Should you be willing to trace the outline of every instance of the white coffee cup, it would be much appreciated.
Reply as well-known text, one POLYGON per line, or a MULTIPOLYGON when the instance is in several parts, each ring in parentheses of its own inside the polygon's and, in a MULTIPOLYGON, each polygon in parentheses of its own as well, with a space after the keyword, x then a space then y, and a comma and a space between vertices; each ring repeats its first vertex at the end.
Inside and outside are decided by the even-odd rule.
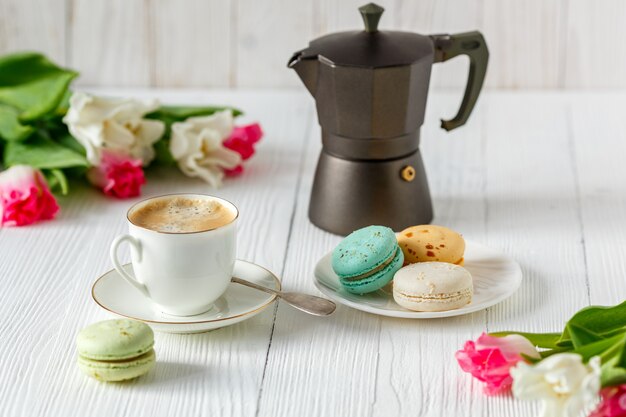
POLYGON ((184 316, 196 315, 210 310, 215 302, 226 290, 230 282, 236 258, 236 225, 238 217, 238 211, 235 205, 221 198, 198 194, 176 194, 156 197, 139 202, 129 209, 127 215, 129 233, 115 238, 111 245, 110 256, 117 272, 147 297, 163 312, 171 315, 184 316), (182 233, 157 231, 137 225, 131 220, 134 211, 160 199, 171 199, 176 197, 215 201, 233 213, 233 220, 229 223, 213 229, 182 233), (128 273, 120 262, 117 255, 119 245, 126 240, 130 245, 132 264, 134 276, 128 273))

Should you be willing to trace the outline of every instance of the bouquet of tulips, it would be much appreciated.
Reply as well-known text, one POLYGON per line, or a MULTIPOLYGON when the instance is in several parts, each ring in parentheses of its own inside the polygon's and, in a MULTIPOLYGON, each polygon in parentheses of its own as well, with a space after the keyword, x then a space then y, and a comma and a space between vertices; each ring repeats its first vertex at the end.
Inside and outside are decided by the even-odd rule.
POLYGON ((591 417, 609 417, 626 416, 626 302, 612 307, 593 306, 582 309, 570 318, 561 333, 527 333, 512 331, 483 334, 475 341, 467 341, 464 347, 455 354, 461 368, 485 384, 484 389, 487 396, 511 390, 514 396, 521 400, 543 400, 542 415, 546 417, 577 417, 583 415, 591 417))
POLYGON ((107 195, 118 198, 136 197, 145 181, 144 169, 151 164, 176 165, 184 174, 204 180, 213 188, 221 185, 223 177, 241 174, 244 162, 254 154, 254 147, 263 135, 258 123, 235 127, 234 120, 242 112, 230 107, 161 106, 156 100, 117 99, 98 97, 70 90, 70 83, 78 74, 74 71, 58 67, 42 55, 34 53, 19 53, 0 57, 0 166, 4 169, 0 174, 0 226, 20 226, 54 217, 59 209, 53 193, 68 193, 68 177, 84 178, 107 195))

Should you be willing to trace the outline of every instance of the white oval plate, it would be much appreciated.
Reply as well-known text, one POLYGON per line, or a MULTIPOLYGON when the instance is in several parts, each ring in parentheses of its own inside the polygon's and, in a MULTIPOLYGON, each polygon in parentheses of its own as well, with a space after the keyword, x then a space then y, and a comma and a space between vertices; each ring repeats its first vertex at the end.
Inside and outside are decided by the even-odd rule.
MULTIPOLYGON (((168 333, 199 333, 231 325, 252 317, 265 310, 277 297, 239 284, 231 283, 224 294, 216 301, 213 309, 199 315, 182 317, 168 315, 155 309, 150 301, 135 288, 126 282, 115 270, 111 270, 97 279, 92 288, 92 297, 96 303, 105 309, 117 315, 146 322, 155 330, 168 333)), ((259 265, 238 259, 235 264, 233 275, 263 286, 280 290, 281 284, 278 278, 272 273, 259 265)), ((129 273, 133 273, 131 263, 124 266, 129 273)))
POLYGON ((522 273, 519 264, 510 257, 486 246, 470 241, 466 241, 465 262, 464 266, 472 275, 474 287, 474 295, 471 303, 459 309, 437 312, 418 312, 408 310, 400 306, 394 301, 391 288, 386 287, 376 292, 362 295, 351 294, 341 287, 338 277, 331 268, 331 252, 319 260, 314 271, 316 287, 323 293, 334 301, 359 310, 379 315, 403 318, 422 319, 448 317, 462 315, 478 311, 494 305, 509 297, 516 292, 522 282, 522 273))

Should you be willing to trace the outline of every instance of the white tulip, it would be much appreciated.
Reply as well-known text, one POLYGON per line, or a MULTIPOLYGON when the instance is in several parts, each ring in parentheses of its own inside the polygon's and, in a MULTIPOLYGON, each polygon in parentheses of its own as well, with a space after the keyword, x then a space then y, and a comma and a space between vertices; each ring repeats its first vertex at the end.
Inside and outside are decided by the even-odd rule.
POLYGON ((223 146, 223 142, 231 133, 233 129, 233 116, 231 110, 225 110, 209 116, 187 118, 184 122, 173 123, 170 144, 170 151, 182 172, 191 177, 199 177, 214 187, 220 186, 224 175, 224 169, 232 169, 239 165, 242 160, 240 154, 223 146))
POLYGON ((63 120, 73 137, 86 149, 87 159, 94 166, 100 166, 103 149, 111 150, 141 160, 145 167, 155 156, 153 146, 163 135, 165 128, 164 123, 158 120, 144 119, 145 115, 155 110, 159 107, 158 101, 154 100, 115 99, 96 97, 80 92, 73 94, 70 100, 70 107, 63 120))
POLYGON ((600 388, 600 357, 592 357, 587 364, 583 364, 581 355, 572 353, 562 353, 547 357, 537 364, 531 365, 520 361, 510 372, 513 379, 512 391, 515 397, 524 400, 543 400, 542 417, 579 417, 583 411, 589 412, 597 402, 600 388))

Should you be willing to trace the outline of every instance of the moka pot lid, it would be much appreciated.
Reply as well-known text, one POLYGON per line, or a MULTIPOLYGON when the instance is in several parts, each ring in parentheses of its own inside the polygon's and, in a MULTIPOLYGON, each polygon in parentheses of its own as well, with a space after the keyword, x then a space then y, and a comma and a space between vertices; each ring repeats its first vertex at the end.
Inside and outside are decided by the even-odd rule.
POLYGON ((319 57, 321 61, 325 61, 330 64, 340 66, 348 66, 368 68, 377 68, 409 65, 425 57, 432 57, 434 49, 431 37, 410 32, 394 31, 378 31, 378 23, 384 9, 373 2, 359 8, 365 25, 365 30, 356 31, 338 32, 323 36, 310 42, 309 47, 297 53, 301 59, 319 57))

